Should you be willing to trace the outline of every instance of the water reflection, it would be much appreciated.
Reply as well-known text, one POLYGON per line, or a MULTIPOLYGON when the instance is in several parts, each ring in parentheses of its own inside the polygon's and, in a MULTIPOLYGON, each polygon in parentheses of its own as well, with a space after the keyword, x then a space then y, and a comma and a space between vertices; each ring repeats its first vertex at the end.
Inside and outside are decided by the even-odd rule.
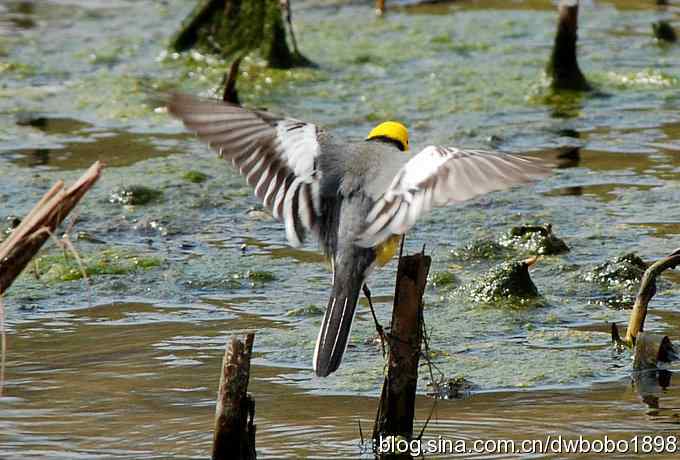
MULTIPOLYGON (((98 160, 102 160, 110 167, 117 167, 128 166, 151 158, 167 156, 176 153, 173 149, 164 146, 163 142, 177 137, 172 135, 162 135, 146 136, 138 134, 120 131, 101 132, 73 138, 62 147, 52 148, 35 148, 21 149, 5 152, 0 152, 0 156, 6 154, 14 158, 10 161, 17 165, 29 168, 39 166, 43 166, 53 170, 74 170, 85 169, 98 160)), ((49 132, 69 126, 79 126, 75 124, 57 123, 51 120, 38 128, 49 132)))
POLYGON ((647 413, 651 416, 658 416, 660 407, 660 398, 671 385, 672 372, 662 369, 655 369, 653 370, 637 371, 633 373, 633 384, 639 394, 642 401, 652 410, 647 413))

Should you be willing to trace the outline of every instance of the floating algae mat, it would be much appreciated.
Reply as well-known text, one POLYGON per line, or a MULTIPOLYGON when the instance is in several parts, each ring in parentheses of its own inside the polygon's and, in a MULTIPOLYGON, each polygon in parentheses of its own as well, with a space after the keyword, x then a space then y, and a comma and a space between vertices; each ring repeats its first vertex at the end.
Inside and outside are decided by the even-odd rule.
MULTIPOLYGON (((36 268, 29 267, 4 298, 9 348, 0 415, 0 458, 45 455, 54 458, 204 458, 209 456, 211 416, 219 368, 226 338, 257 330, 251 389, 257 401, 258 448, 271 457, 360 457, 358 425, 370 426, 383 377, 384 362, 369 309, 361 299, 342 367, 328 379, 314 378, 310 369, 315 341, 329 294, 331 269, 312 240, 298 249, 287 246, 283 226, 260 209, 251 189, 228 165, 158 108, 152 93, 175 89, 215 96, 228 65, 218 56, 192 52, 175 55, 166 47, 194 2, 66 1, 48 0, 40 2, 3 2, 0 15, 0 229, 24 215, 57 178, 70 182, 98 158, 109 164, 100 181, 64 228, 80 255, 89 280, 79 279, 78 260, 49 242, 36 268), (112 195, 135 186, 158 192, 147 204, 111 202, 112 195)), ((395 118, 409 125, 412 153, 434 143, 553 157, 566 146, 580 149, 552 178, 431 212, 406 238, 407 253, 424 250, 433 257, 432 282, 425 295, 425 316, 434 374, 422 367, 418 390, 425 396, 433 381, 462 382, 463 399, 441 402, 425 436, 533 438, 555 431, 577 436, 581 427, 618 437, 677 428, 680 400, 674 367, 670 387, 644 397, 629 385, 630 355, 611 350, 609 322, 626 323, 629 312, 606 303, 620 288, 583 277, 595 268, 633 251, 647 264, 677 249, 680 223, 680 69, 676 45, 659 46, 650 26, 663 18, 678 29, 677 19, 645 0, 605 1, 583 6, 579 26, 579 66, 601 95, 554 95, 542 77, 557 20, 550 2, 487 0, 393 10, 376 20, 370 6, 346 1, 293 1, 296 38, 303 53, 319 65, 316 69, 267 70, 257 55, 243 60, 238 87, 243 104, 313 122, 358 141, 379 121, 395 118), (546 225, 570 250, 549 251, 529 271, 541 307, 480 303, 454 292, 496 267, 542 252, 540 246, 521 246, 547 234, 546 225), (513 235, 511 228, 535 223, 546 230, 513 235), (502 247, 500 236, 518 237, 520 246, 502 247)), ((680 323, 680 289, 672 272, 662 276, 644 329, 676 338, 680 323)), ((391 316, 396 265, 393 261, 369 279, 378 319, 386 326, 391 316)), ((430 401, 418 399, 417 428, 429 417, 430 401)), ((634 296, 635 280, 624 291, 634 296)))

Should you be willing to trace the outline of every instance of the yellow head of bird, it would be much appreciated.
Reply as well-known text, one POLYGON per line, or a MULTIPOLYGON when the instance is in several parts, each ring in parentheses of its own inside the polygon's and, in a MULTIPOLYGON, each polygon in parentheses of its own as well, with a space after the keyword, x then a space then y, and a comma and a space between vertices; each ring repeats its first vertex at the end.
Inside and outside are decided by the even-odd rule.
POLYGON ((408 129, 402 124, 395 121, 387 121, 378 125, 371 130, 366 140, 369 140, 379 138, 385 138, 396 142, 401 146, 402 150, 407 151, 409 148, 408 129))

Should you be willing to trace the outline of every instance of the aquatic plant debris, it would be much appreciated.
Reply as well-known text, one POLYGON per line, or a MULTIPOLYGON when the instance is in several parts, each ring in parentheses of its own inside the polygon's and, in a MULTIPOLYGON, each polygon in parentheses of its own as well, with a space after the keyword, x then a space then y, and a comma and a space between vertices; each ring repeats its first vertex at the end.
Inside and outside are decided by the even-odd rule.
POLYGON ((163 191, 142 185, 133 185, 117 188, 111 193, 109 201, 113 203, 132 206, 145 205, 159 201, 163 196, 163 191))
POLYGON ((586 281, 594 282, 611 287, 618 287, 626 289, 637 289, 640 281, 648 265, 635 253, 628 253, 597 265, 583 276, 586 281))
POLYGON ((528 254, 539 255, 553 255, 560 254, 570 251, 565 242, 553 233, 551 224, 543 225, 525 225, 513 227, 506 233, 500 236, 497 243, 502 247, 511 249, 528 254))
POLYGON ((473 281, 461 287, 458 291, 476 302, 491 304, 514 306, 523 306, 538 298, 539 293, 529 274, 529 267, 535 262, 535 258, 524 261, 511 261, 498 264, 479 276, 473 281))
POLYGON ((441 289, 442 288, 449 288, 454 286, 460 282, 455 275, 449 271, 440 271, 432 274, 431 277, 431 282, 433 287, 441 289))
POLYGON ((430 389, 427 394, 430 397, 441 399, 461 399, 470 396, 473 391, 479 388, 479 386, 468 380, 463 375, 451 378, 432 381, 427 385, 430 389))
POLYGON ((502 259, 507 257, 511 252, 506 247, 491 239, 476 239, 471 242, 467 243, 462 247, 453 249, 449 252, 452 259, 465 261, 470 260, 502 259))

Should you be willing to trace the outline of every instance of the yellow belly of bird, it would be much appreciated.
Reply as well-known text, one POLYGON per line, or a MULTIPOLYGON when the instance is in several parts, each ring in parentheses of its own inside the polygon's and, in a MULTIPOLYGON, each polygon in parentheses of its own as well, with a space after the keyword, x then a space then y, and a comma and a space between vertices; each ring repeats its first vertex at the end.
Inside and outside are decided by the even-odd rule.
POLYGON ((402 235, 391 235, 388 239, 376 246, 376 262, 380 267, 386 264, 390 261, 397 251, 399 247, 402 235))

